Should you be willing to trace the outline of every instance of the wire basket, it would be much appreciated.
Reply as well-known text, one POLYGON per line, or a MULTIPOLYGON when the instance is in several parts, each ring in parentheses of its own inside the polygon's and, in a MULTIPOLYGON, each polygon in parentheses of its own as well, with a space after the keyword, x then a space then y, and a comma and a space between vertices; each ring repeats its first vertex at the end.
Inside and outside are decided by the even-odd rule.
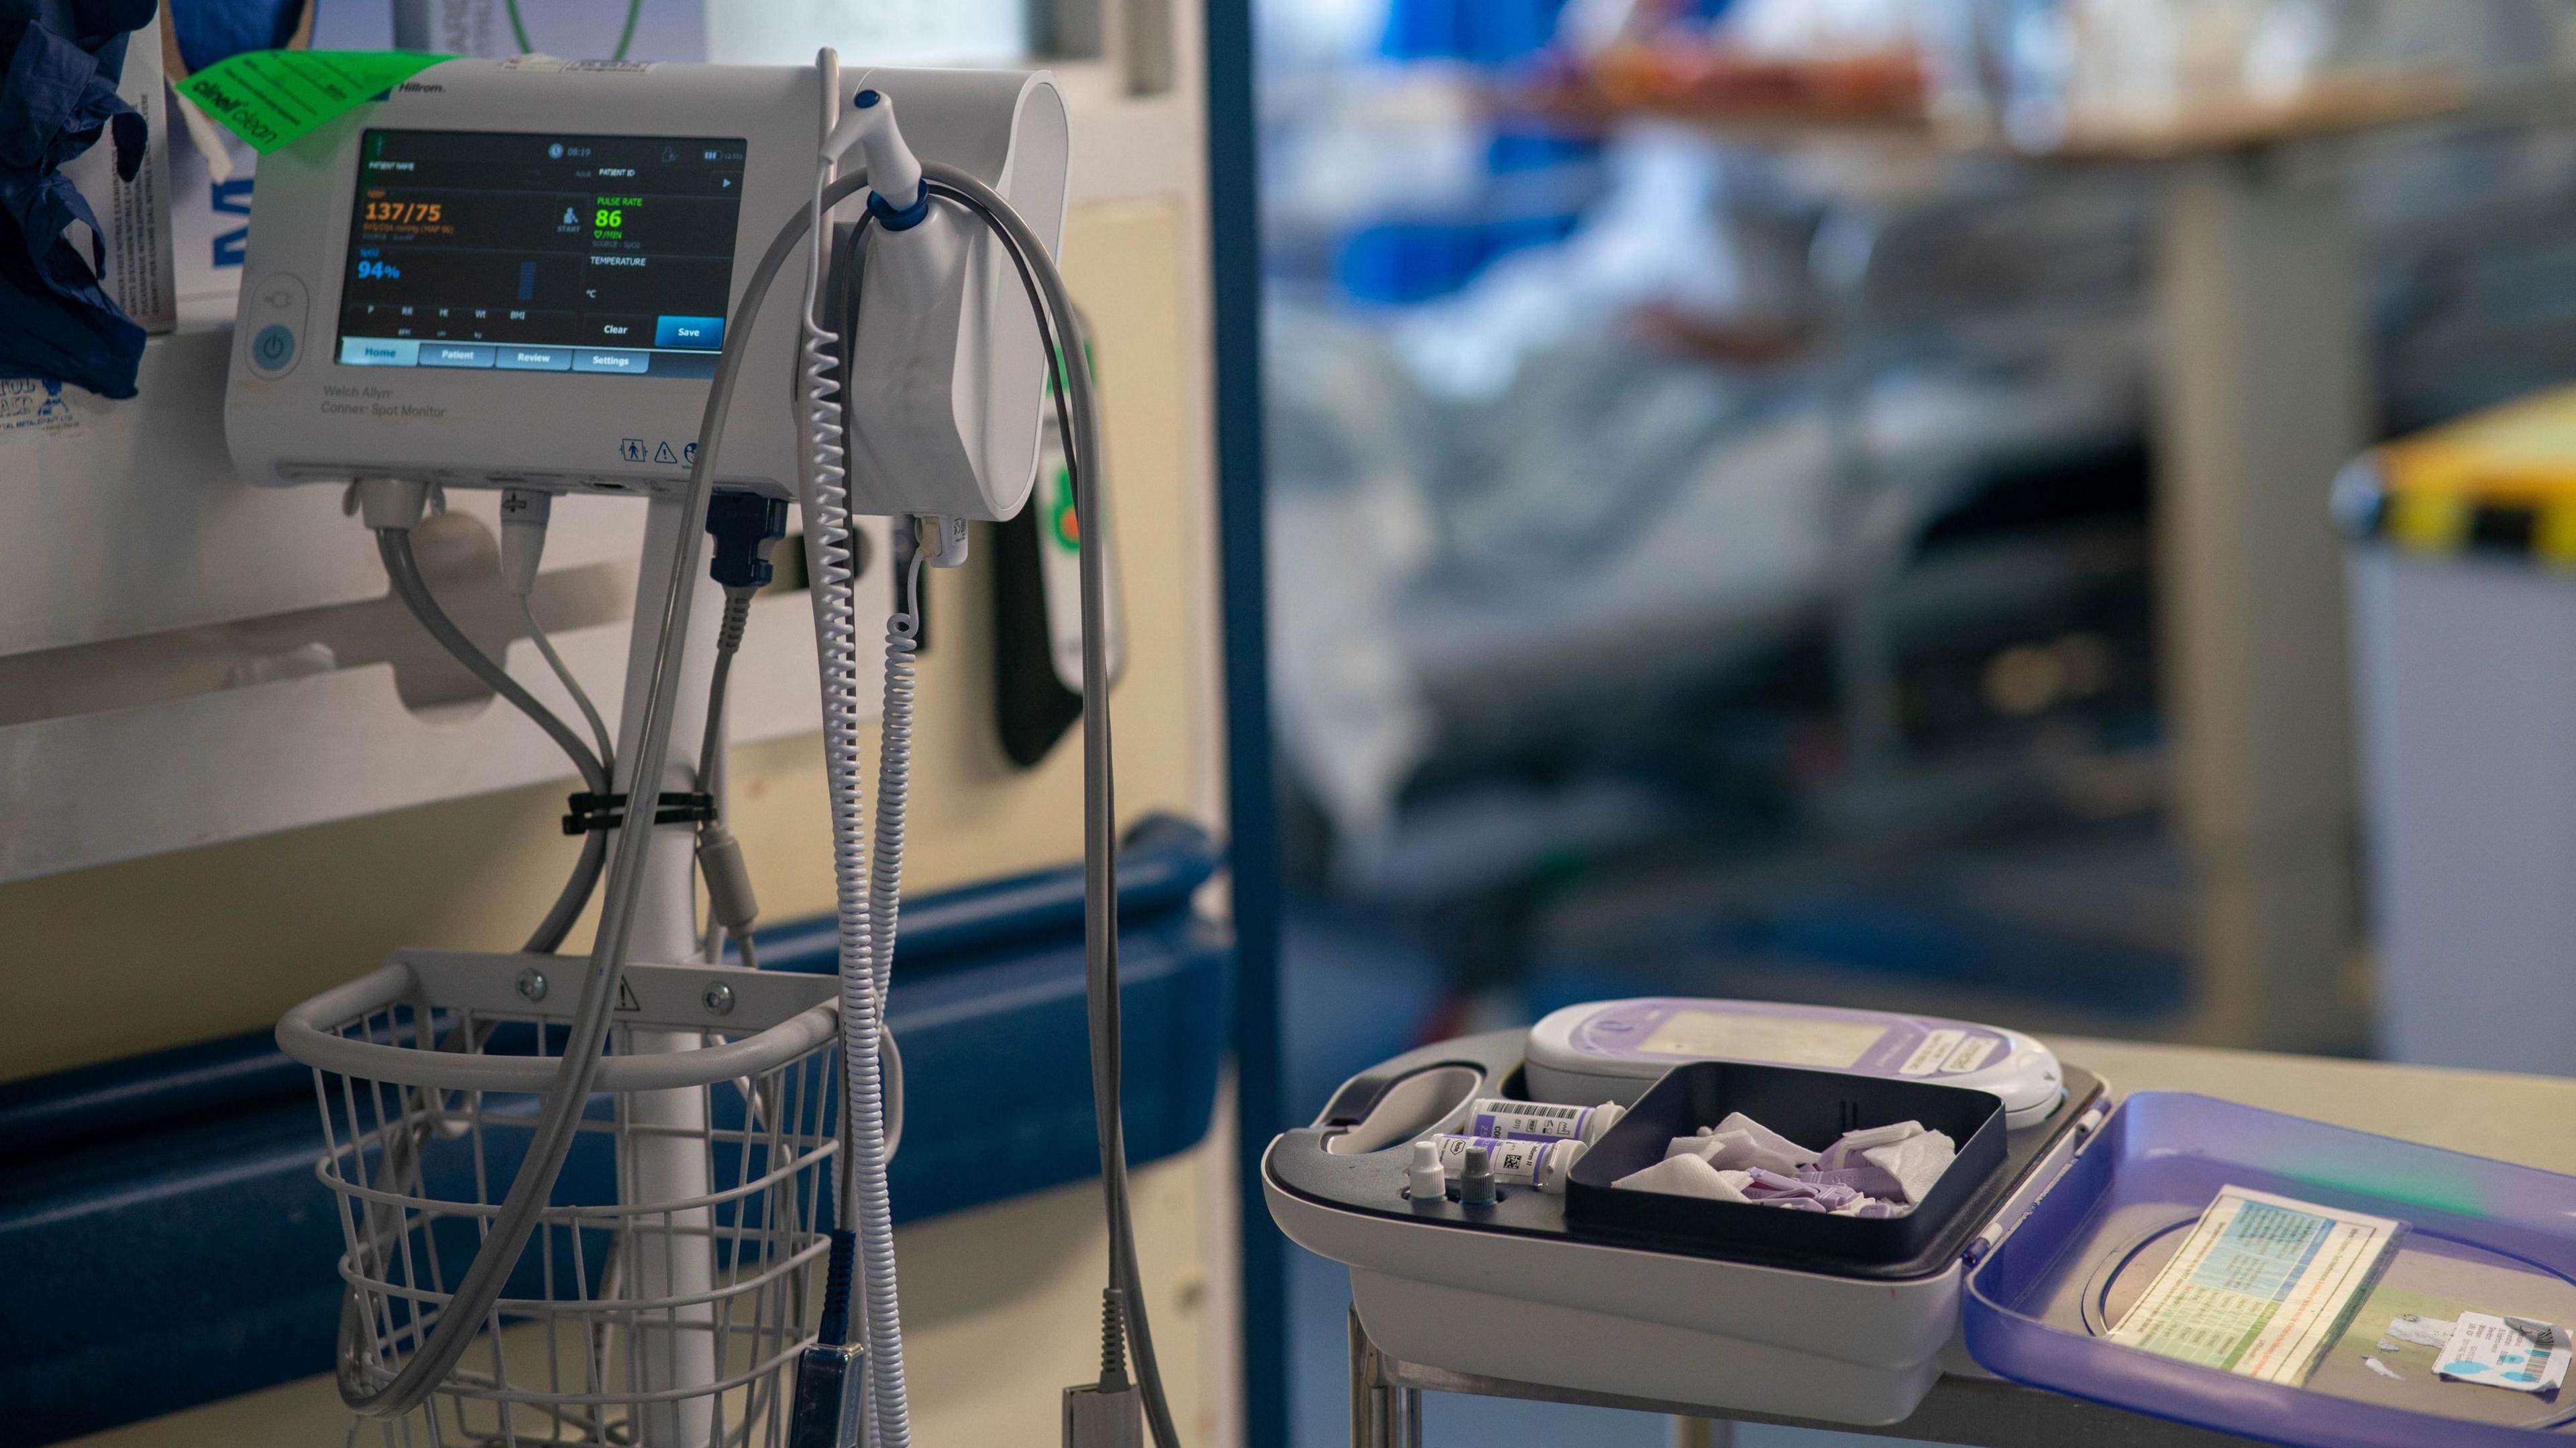
MULTIPOLYGON (((837 1006, 832 978, 711 966, 628 965, 607 1048, 575 1143, 539 1220, 478 1339, 421 1411, 386 1432, 387 1441, 446 1445, 632 1444, 647 1448, 740 1448, 784 1439, 786 1371, 811 1334, 835 1148, 837 1006)), ((344 1232, 342 1373, 365 1389, 387 1383, 425 1342, 493 1221, 527 1152, 579 992, 580 959, 422 951, 398 953, 384 968, 296 1007, 277 1028, 282 1050, 314 1069, 327 1145, 316 1174, 335 1195, 344 1232)))

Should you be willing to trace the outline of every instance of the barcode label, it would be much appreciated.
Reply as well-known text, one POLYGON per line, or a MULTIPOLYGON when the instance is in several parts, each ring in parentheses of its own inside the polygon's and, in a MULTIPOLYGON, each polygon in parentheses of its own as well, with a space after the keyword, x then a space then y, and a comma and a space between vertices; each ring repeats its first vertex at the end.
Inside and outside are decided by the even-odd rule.
POLYGON ((1557 1145, 1552 1141, 1511 1140, 1477 1136, 1446 1135, 1438 1138, 1440 1154, 1445 1168, 1453 1177, 1464 1172, 1466 1151, 1473 1146, 1487 1149, 1490 1167, 1498 1182, 1535 1186, 1549 1151, 1557 1145))
POLYGON ((1518 1102, 1489 1097, 1473 1104, 1471 1126, 1477 1135, 1494 1138, 1540 1141, 1581 1137, 1592 1115, 1593 1108, 1568 1105, 1518 1102))

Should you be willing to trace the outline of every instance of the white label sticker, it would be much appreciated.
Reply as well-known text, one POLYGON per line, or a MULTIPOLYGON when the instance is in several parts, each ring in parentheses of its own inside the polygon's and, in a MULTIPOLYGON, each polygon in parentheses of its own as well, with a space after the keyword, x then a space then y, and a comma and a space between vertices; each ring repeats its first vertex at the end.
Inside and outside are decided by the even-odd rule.
POLYGON ((0 379, 0 436, 25 433, 62 434, 78 429, 79 419, 61 382, 27 379, 0 379))
POLYGON ((1958 1029, 1946 1028, 1930 1031, 1899 1069, 1902 1076, 1929 1076, 1942 1069, 1946 1060, 1960 1045, 1966 1033, 1958 1029))
POLYGON ((1467 1150, 1480 1146, 1487 1149, 1492 1173, 1497 1181, 1506 1183, 1535 1184, 1548 1149, 1558 1144, 1552 1141, 1513 1141, 1457 1135, 1439 1137, 1440 1155, 1444 1168, 1453 1177, 1463 1174, 1467 1150))
POLYGON ((2526 1392, 2554 1393, 2565 1380, 2572 1356, 2568 1330, 2547 1323, 2475 1313, 2463 1313, 2437 1359, 2439 1374, 2448 1379, 2526 1392))
POLYGON ((1942 1072, 1946 1074, 1964 1073, 1980 1069, 1995 1049, 2003 1043, 1992 1037, 1972 1036, 1967 1039, 1952 1053, 1942 1066, 1942 1072))
POLYGON ((1491 1099, 1477 1102, 1472 1119, 1473 1135, 1490 1138, 1537 1139, 1575 1138, 1582 1135, 1591 1112, 1590 1108, 1562 1105, 1523 1103, 1491 1099))

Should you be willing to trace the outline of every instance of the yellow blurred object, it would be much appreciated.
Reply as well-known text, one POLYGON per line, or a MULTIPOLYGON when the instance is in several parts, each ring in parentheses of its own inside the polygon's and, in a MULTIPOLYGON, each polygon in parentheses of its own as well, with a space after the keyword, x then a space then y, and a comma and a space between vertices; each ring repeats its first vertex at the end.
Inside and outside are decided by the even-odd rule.
POLYGON ((2345 518, 2356 533, 2418 552, 2452 552, 2470 548, 2519 552, 2555 566, 2576 568, 2576 386, 2537 394, 2383 446, 2373 451, 2346 481, 2345 518))
POLYGON ((2388 488, 2393 495, 2440 492, 2478 501, 2535 505, 2576 498, 2576 386, 2537 394, 2388 445, 2380 450, 2388 488))

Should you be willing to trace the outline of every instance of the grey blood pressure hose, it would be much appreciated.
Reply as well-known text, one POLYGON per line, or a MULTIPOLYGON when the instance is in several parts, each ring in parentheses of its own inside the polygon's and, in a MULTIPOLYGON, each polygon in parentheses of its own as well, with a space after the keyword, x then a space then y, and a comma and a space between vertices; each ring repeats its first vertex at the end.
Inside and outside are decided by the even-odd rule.
POLYGON ((977 213, 1005 245, 1036 310, 1056 387, 1052 390, 1066 444, 1076 512, 1086 544, 1079 552, 1083 732, 1085 953, 1095 1111, 1109 1229, 1110 1287, 1120 1293, 1150 1430, 1159 1448, 1180 1447, 1152 1341, 1134 1236, 1123 1136, 1114 781, 1106 639, 1106 509, 1101 504, 1097 402, 1074 308, 1061 276, 1041 241, 1006 200, 977 177, 951 167, 923 162, 928 191, 977 213))

